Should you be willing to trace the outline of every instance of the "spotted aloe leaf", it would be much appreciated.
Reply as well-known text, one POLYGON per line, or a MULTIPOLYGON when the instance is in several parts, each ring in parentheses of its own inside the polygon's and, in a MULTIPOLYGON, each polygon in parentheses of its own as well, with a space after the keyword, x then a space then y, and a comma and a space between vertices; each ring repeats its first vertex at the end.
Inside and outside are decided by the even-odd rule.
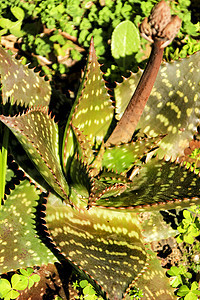
POLYGON ((0 265, 0 273, 5 273, 11 270, 15 270, 24 266, 30 266, 50 263, 54 263, 57 260, 52 253, 41 241, 37 235, 34 223, 35 205, 36 207, 39 199, 39 194, 35 187, 26 180, 20 183, 8 196, 0 212, 0 250, 1 254, 0 265))
POLYGON ((86 208, 88 205, 88 201, 91 188, 91 181, 88 168, 87 166, 83 164, 83 162, 79 160, 80 159, 76 156, 75 156, 71 164, 70 169, 70 178, 71 184, 69 185, 70 195, 69 193, 69 198, 73 204, 76 208, 86 208))
POLYGON ((153 210, 170 209, 178 207, 186 207, 190 205, 199 204, 200 202, 200 189, 199 176, 179 164, 175 162, 160 160, 157 158, 153 158, 141 167, 139 174, 132 179, 132 184, 118 197, 101 198, 93 204, 96 205, 111 207, 125 207, 129 209, 135 208, 137 210, 153 210))
MULTIPOLYGON (((175 158, 182 155, 184 150, 188 145, 193 136, 196 131, 197 126, 199 122, 199 95, 200 89, 199 85, 200 79, 200 52, 199 52, 189 57, 175 62, 163 64, 160 69, 155 83, 141 118, 138 124, 137 128, 149 136, 156 136, 159 134, 166 134, 160 145, 160 149, 158 152, 161 157, 166 156, 175 158)), ((142 70, 136 74, 132 74, 129 78, 124 80, 122 84, 118 84, 115 90, 117 119, 119 119, 125 109, 138 82, 142 74, 142 70)))
POLYGON ((92 278, 97 281, 108 294, 109 299, 122 299, 122 295, 131 281, 147 268, 147 264, 148 256, 146 252, 142 241, 137 219, 135 214, 131 213, 113 212, 111 213, 107 210, 96 208, 92 208, 86 211, 78 212, 54 196, 50 195, 47 202, 46 209, 46 215, 45 219, 51 238, 58 248, 66 257, 70 261, 81 270, 89 273, 92 278))
POLYGON ((138 218, 140 221, 141 228, 142 230, 142 234, 145 242, 148 243, 155 241, 159 241, 163 239, 167 239, 178 234, 178 230, 172 228, 170 218, 174 220, 174 216, 169 217, 169 213, 167 213, 168 215, 168 222, 164 219, 160 211, 146 211, 143 213, 138 214, 138 218))
POLYGON ((149 152, 157 147, 160 141, 163 137, 164 136, 157 136, 159 137, 151 138, 141 138, 136 141, 137 142, 132 142, 125 144, 123 144, 106 148, 103 157, 102 166, 111 169, 115 170, 118 173, 126 172, 131 168, 133 167, 136 162, 136 160, 139 164, 139 160, 149 152))
POLYGON ((64 165, 68 164, 67 163, 67 159, 72 156, 71 152, 70 127, 72 125, 82 132, 84 136, 86 136, 91 148, 95 147, 101 144, 107 133, 109 127, 113 118, 114 109, 106 88, 102 73, 95 53, 93 41, 91 43, 87 67, 86 66, 85 76, 81 88, 81 92, 79 92, 76 100, 72 109, 66 128, 64 142, 63 146, 64 156, 64 165))
POLYGON ((2 115, 0 118, 2 122, 6 124, 16 136, 26 151, 28 155, 34 163, 41 174, 46 181, 62 198, 67 199, 69 192, 68 185, 61 170, 58 146, 59 144, 58 130, 57 125, 46 111, 45 109, 33 109, 20 116, 14 117, 6 117, 2 115))
POLYGON ((174 295, 173 290, 170 286, 164 271, 161 266, 159 261, 156 257, 155 253, 154 253, 150 250, 148 250, 148 254, 149 253, 151 258, 149 262, 149 265, 147 270, 144 274, 140 274, 132 283, 133 286, 142 290, 144 297, 141 298, 143 299, 158 299, 167 300, 176 299, 178 298, 174 295))
POLYGON ((50 101, 51 92, 51 88, 49 82, 45 80, 27 66, 22 65, 21 62, 17 60, 13 57, 1 47, 0 48, 0 70, 2 86, 3 86, 2 93, 3 102, 4 104, 8 101, 9 97, 14 105, 14 103, 21 104, 27 106, 41 105, 42 106, 48 106, 50 101))

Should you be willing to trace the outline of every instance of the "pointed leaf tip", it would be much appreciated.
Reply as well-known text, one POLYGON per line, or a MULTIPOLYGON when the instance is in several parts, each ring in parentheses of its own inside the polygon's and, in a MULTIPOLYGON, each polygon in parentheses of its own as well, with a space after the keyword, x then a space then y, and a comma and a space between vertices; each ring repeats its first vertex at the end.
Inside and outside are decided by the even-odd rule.
POLYGON ((31 107, 39 105, 44 106, 48 106, 50 101, 51 92, 51 88, 49 82, 44 80, 44 78, 40 77, 39 74, 30 69, 26 66, 22 65, 20 61, 17 60, 1 47, 0 48, 0 70, 2 86, 3 105, 8 101, 10 97, 12 105, 15 103, 31 107))

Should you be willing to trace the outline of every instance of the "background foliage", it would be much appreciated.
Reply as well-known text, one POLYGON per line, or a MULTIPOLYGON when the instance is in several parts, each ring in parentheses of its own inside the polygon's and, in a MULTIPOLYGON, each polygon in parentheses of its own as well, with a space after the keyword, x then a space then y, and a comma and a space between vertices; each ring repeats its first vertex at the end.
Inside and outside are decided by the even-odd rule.
MULTIPOLYGON (((138 25, 145 16, 148 16, 152 8, 157 1, 153 0, 146 1, 136 0, 116 0, 118 1, 108 0, 93 1, 85 0, 70 0, 22 1, 18 0, 6 1, 1 2, 0 13, 0 22, 2 41, 4 44, 4 37, 9 34, 13 35, 22 56, 26 57, 25 61, 42 64, 45 72, 50 75, 68 73, 73 65, 85 58, 91 37, 93 36, 96 51, 101 63, 105 64, 103 68, 107 79, 115 80, 120 78, 119 75, 125 74, 127 70, 134 69, 135 72, 137 64, 143 67, 142 63, 149 55, 150 48, 147 42, 142 38, 134 49, 131 49, 132 60, 129 59, 125 65, 121 64, 118 59, 118 54, 115 49, 111 52, 110 44, 112 43, 113 31, 122 21, 129 20, 136 26, 136 30, 138 35, 138 25), (138 44, 140 44, 140 48, 138 52, 138 44)), ((164 56, 166 60, 176 59, 193 53, 200 48, 198 40, 200 24, 198 20, 198 1, 185 1, 179 0, 178 2, 172 1, 171 6, 172 12, 177 14, 183 21, 181 30, 177 37, 171 46, 167 47, 164 56)), ((136 38, 133 34, 131 38, 136 38)))

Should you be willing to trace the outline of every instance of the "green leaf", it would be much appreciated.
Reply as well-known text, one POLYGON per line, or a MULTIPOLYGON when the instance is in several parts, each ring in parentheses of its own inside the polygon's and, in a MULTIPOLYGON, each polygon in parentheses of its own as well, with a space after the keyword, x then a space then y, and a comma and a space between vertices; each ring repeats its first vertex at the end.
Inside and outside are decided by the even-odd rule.
POLYGON ((4 300, 16 299, 20 294, 18 291, 12 290, 6 295, 6 296, 4 300))
POLYGON ((194 243, 194 237, 192 235, 188 234, 187 234, 183 236, 183 240, 187 243, 192 244, 194 243))
POLYGON ((46 81, 36 73, 27 66, 22 65, 21 62, 17 60, 11 56, 0 46, 0 70, 2 86, 2 91, 3 105, 7 102, 10 96, 13 105, 15 103, 27 106, 41 105, 39 106, 48 106, 50 101, 51 89, 48 81, 46 81))
POLYGON ((170 283, 173 288, 175 288, 179 286, 180 284, 184 284, 183 283, 182 279, 180 275, 176 275, 178 276, 174 276, 174 277, 171 281, 170 283))
POLYGON ((40 280, 40 276, 38 274, 34 274, 29 277, 29 281, 32 280, 35 284, 35 282, 39 282, 40 280))
POLYGON ((6 279, 1 278, 0 281, 0 293, 1 297, 5 297, 10 290, 11 290, 11 286, 10 282, 6 279))
POLYGON ((131 142, 127 144, 124 144, 111 147, 105 149, 103 156, 102 166, 108 168, 108 169, 112 169, 118 173, 122 173, 129 170, 136 163, 149 152, 150 152, 151 149, 156 148, 162 137, 157 137, 155 138, 141 138, 139 139, 135 142, 131 142))
POLYGON ((16 7, 11 7, 11 11, 12 13, 18 20, 22 21, 24 19, 25 15, 24 10, 22 8, 15 6, 16 7))
POLYGON ((8 29, 12 26, 12 21, 10 21, 10 20, 5 18, 1 18, 0 21, 0 27, 8 29))
POLYGON ((13 288, 17 290, 23 290, 27 287, 28 283, 28 278, 25 277, 25 276, 17 274, 14 274, 11 278, 12 289, 13 288))
POLYGON ((179 289, 177 293, 178 296, 184 296, 188 294, 190 290, 189 290, 188 286, 184 285, 182 285, 179 289))
POLYGON ((69 196, 70 201, 71 201, 76 208, 85 208, 88 206, 88 202, 91 186, 91 180, 89 176, 89 172, 87 167, 75 156, 75 157, 71 164, 70 171, 70 176, 71 180, 70 189, 71 192, 69 196), (77 197, 74 197, 76 193, 77 197))
POLYGON ((109 127, 113 118, 114 112, 113 106, 109 96, 105 87, 105 83, 103 79, 103 75, 100 69, 97 59, 94 47, 93 42, 91 42, 89 57, 84 79, 76 100, 72 109, 66 128, 65 132, 63 148, 64 158, 64 166, 66 166, 70 151, 73 146, 72 142, 70 138, 70 129, 69 125, 70 123, 80 131, 81 131, 84 136, 86 136, 91 148, 96 147, 101 144, 107 133, 109 127))
POLYGON ((52 195, 48 197, 45 220, 51 237, 58 248, 66 257, 70 261, 76 266, 90 274, 97 282, 101 286, 107 291, 111 299, 121 299, 123 293, 133 278, 137 277, 140 272, 146 268, 147 255, 142 242, 140 231, 137 225, 136 215, 132 214, 95 208, 78 212, 52 195))
MULTIPOLYGON (((199 84, 200 80, 200 52, 197 53, 180 61, 170 63, 166 63, 161 66, 153 88, 137 127, 141 132, 145 133, 149 136, 156 136, 160 134, 167 134, 165 138, 161 141, 159 150, 158 152, 160 157, 173 158, 173 159, 184 154, 184 149, 188 147, 189 143, 196 131, 197 126, 199 122, 199 110, 200 106, 199 95, 200 88, 199 84)), ((115 92, 117 119, 120 119, 131 97, 142 74, 142 70, 136 74, 132 74, 129 78, 124 80, 122 84, 118 84, 115 90, 115 92)))
POLYGON ((28 269, 20 269, 20 273, 23 275, 27 277, 33 273, 35 271, 31 268, 26 268, 28 269))
POLYGON ((153 241, 159 241, 163 239, 166 239, 173 236, 177 235, 178 231, 173 229, 171 226, 171 224, 167 224, 164 220, 162 214, 158 211, 145 211, 144 214, 145 215, 141 214, 141 228, 145 242, 149 243, 153 241))
POLYGON ((88 284, 88 281, 86 280, 81 280, 80 283, 79 283, 81 288, 85 288, 88 284))
POLYGON ((94 205, 110 207, 125 207, 129 209, 133 208, 137 210, 153 210, 170 209, 178 207, 188 207, 188 206, 200 203, 200 180, 198 175, 189 171, 178 163, 169 161, 161 160, 157 158, 153 158, 144 165, 143 165, 137 176, 133 177, 132 183, 119 197, 111 197, 103 199, 99 199, 94 205))
POLYGON ((123 69, 127 69, 129 65, 130 67, 130 62, 133 58, 133 54, 137 52, 139 48, 140 44, 140 40, 139 31, 136 27, 131 21, 127 20, 122 22, 114 29, 114 30, 112 34, 111 43, 111 47, 112 55, 115 59, 119 66, 125 68, 123 69))
POLYGON ((193 292, 189 292, 184 298, 184 300, 197 300, 198 298, 193 292))
MULTIPOLYGON (((193 291, 198 289, 198 284, 195 280, 193 283, 192 281, 191 287, 192 292, 193 291)), ((200 291, 199 290, 199 292, 200 292, 200 291)))
POLYGON ((186 268, 185 266, 175 267, 177 266, 173 266, 166 272, 171 276, 175 276, 186 273, 186 268))
POLYGON ((54 120, 47 113, 45 109, 32 109, 25 114, 15 117, 10 117, 0 116, 0 120, 6 124, 12 131, 18 139, 33 162, 38 170, 46 181, 60 196, 66 200, 68 199, 69 190, 68 185, 62 172, 60 162, 58 144, 59 146, 58 127, 54 120))
POLYGON ((0 250, 1 254, 0 269, 0 273, 4 273, 14 269, 15 270, 23 266, 32 265, 37 265, 58 261, 46 246, 42 244, 36 233, 33 221, 35 211, 34 207, 37 205, 37 201, 39 198, 38 193, 35 189, 35 187, 26 180, 17 185, 11 193, 4 204, 0 213, 0 250))
POLYGON ((143 291, 144 297, 144 299, 166 300, 177 299, 177 298, 174 294, 174 290, 170 286, 169 281, 165 274, 165 272, 156 256, 156 255, 153 251, 149 250, 148 249, 149 256, 150 256, 148 269, 147 269, 145 273, 140 275, 132 282, 131 286, 138 288, 143 291))
POLYGON ((188 210, 184 210, 183 213, 184 218, 188 219, 189 224, 192 220, 193 219, 191 214, 188 210))

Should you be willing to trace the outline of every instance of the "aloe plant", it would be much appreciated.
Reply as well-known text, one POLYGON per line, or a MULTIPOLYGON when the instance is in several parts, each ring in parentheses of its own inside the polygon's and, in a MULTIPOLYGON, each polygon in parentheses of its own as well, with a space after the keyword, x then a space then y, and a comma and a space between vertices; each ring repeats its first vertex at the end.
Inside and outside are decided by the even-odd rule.
MULTIPOLYGON (((49 111, 51 100, 50 83, 9 55, 4 49, 0 47, 0 68, 2 87, 3 107, 11 101, 12 105, 25 106, 23 113, 13 116, 1 115, 0 120, 16 135, 2 145, 7 149, 10 145, 10 150, 26 177, 21 179, 5 196, 0 214, 1 227, 0 232, 0 272, 4 273, 21 268, 52 264, 60 259, 69 261, 78 272, 87 277, 105 299, 128 299, 131 287, 142 289, 145 299, 176 299, 163 269, 148 243, 177 234, 162 218, 159 210, 185 207, 200 203, 200 180, 198 175, 185 167, 180 158, 196 131, 199 118, 199 53, 180 61, 160 65, 162 58, 163 48, 174 38, 180 24, 180 20, 170 15, 170 11, 164 0, 154 8, 149 19, 145 19, 141 26, 142 35, 153 43, 152 54, 146 69, 130 76, 115 88, 115 107, 108 93, 97 59, 92 40, 85 73, 75 101, 65 121, 64 133, 55 121, 56 114, 49 111), (155 20, 160 15, 165 17, 165 22, 160 22, 155 33, 155 20), (141 222, 141 214, 145 212, 149 215, 141 222), (25 150, 22 155, 17 139, 25 150)), ((15 176, 8 164, 7 171, 7 185, 9 186, 15 176), (12 176, 8 179, 10 172, 12 176)))

